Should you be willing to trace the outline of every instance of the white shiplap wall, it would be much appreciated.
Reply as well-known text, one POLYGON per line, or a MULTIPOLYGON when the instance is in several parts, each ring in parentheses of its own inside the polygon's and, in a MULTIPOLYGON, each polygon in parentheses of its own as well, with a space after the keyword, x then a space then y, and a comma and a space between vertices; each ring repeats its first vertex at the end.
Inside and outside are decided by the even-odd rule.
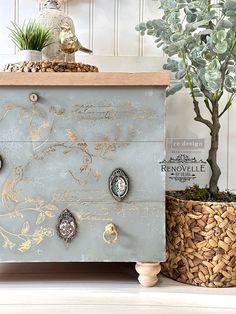
MULTIPOLYGON (((77 54, 77 59, 81 61, 98 65, 101 71, 156 71, 161 70, 164 59, 162 50, 155 47, 153 37, 141 37, 134 29, 135 25, 144 20, 160 17, 162 13, 158 9, 158 1, 150 0, 67 0, 63 5, 62 9, 72 17, 75 23, 76 31, 79 38, 84 45, 90 47, 94 52, 92 56, 86 56, 82 54, 77 54)), ((208 138, 208 130, 202 125, 193 121, 193 109, 190 98, 186 92, 182 91, 177 95, 170 97, 167 101, 167 137, 174 138, 208 138)), ((40 5, 38 0, 0 0, 0 65, 14 60, 15 56, 16 50, 9 37, 9 33, 7 29, 10 25, 10 21, 21 22, 34 17, 38 12, 40 5)), ((236 108, 231 108, 233 109, 222 118, 222 128, 219 155, 219 162, 221 166, 223 174, 220 181, 220 185, 221 189, 225 189, 236 190, 236 172, 234 164, 234 160, 236 160, 236 108)), ((207 182, 209 175, 209 171, 206 174, 199 177, 198 180, 203 186, 207 182)), ((184 186, 167 180, 167 187, 179 188, 184 186)))

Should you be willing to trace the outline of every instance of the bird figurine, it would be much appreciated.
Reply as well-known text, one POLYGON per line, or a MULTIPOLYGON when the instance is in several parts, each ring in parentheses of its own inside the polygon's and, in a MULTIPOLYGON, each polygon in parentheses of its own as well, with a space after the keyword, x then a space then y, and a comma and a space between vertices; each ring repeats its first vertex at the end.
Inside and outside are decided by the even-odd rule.
POLYGON ((69 54, 71 54, 77 51, 81 51, 87 53, 92 53, 92 50, 89 49, 84 47, 83 46, 79 41, 77 37, 72 31, 70 25, 66 22, 61 24, 61 31, 59 37, 59 42, 61 46, 61 50, 65 53, 65 61, 66 63, 68 53, 69 54))

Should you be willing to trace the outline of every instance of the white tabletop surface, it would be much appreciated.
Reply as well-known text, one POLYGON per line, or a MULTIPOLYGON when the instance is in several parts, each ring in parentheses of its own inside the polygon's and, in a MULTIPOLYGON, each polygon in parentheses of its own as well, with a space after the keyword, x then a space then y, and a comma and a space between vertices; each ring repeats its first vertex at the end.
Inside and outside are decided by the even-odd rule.
POLYGON ((53 265, 47 266, 26 264, 22 266, 18 265, 11 268, 2 266, 0 273, 1 278, 0 283, 0 314, 6 314, 10 313, 39 314, 51 313, 82 314, 110 313, 113 314, 120 313, 124 314, 129 313, 143 313, 147 314, 151 313, 166 314, 191 314, 200 313, 209 314, 213 313, 218 314, 236 313, 236 288, 221 288, 215 289, 190 286, 178 283, 161 275, 158 286, 151 288, 147 288, 141 287, 137 280, 136 274, 133 270, 133 264, 92 263, 84 265, 73 263, 74 264, 53 265), (73 272, 78 269, 77 273, 73 272))

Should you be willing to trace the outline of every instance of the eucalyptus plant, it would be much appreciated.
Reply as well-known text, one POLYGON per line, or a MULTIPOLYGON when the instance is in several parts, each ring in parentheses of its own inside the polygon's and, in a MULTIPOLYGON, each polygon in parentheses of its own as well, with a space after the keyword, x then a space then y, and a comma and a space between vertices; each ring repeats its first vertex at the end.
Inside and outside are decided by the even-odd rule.
POLYGON ((47 29, 43 26, 39 24, 38 24, 34 21, 29 21, 28 23, 24 23, 21 25, 16 25, 18 24, 12 22, 12 24, 13 28, 9 28, 9 29, 11 33, 11 37, 16 46, 21 50, 35 50, 40 51, 44 48, 51 44, 51 39, 52 35, 51 31, 47 29))
POLYGON ((136 28, 142 35, 146 34, 156 37, 155 42, 158 48, 161 46, 164 52, 168 57, 167 62, 162 68, 174 72, 176 80, 167 90, 167 96, 174 94, 184 87, 189 88, 193 103, 193 107, 196 115, 194 119, 204 124, 209 128, 211 137, 211 143, 207 161, 209 163, 212 173, 209 184, 209 191, 212 197, 216 196, 218 192, 218 183, 221 171, 217 162, 217 154, 219 146, 220 119, 223 115, 231 106, 236 95, 236 0, 222 0, 218 1, 204 0, 160 0, 160 7, 164 12, 162 19, 156 19, 141 23, 136 28), (224 93, 228 93, 228 100, 222 105, 222 97, 224 93), (204 115, 202 106, 206 107, 210 114, 204 115), (199 98, 203 98, 202 103, 199 98))

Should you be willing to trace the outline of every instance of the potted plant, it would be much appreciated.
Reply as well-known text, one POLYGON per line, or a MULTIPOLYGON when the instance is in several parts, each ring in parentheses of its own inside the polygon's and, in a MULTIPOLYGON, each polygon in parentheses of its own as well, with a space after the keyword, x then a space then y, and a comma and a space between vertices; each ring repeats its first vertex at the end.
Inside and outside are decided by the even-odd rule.
POLYGON ((184 191, 172 192, 166 199, 167 221, 167 261, 162 265, 164 274, 181 282, 210 287, 236 286, 236 196, 226 192, 219 192, 218 183, 221 174, 221 170, 217 162, 217 154, 219 145, 220 119, 231 106, 236 95, 236 0, 205 1, 177 0, 161 0, 161 8, 164 12, 162 19, 158 19, 139 24, 136 28, 142 35, 147 34, 155 37, 156 47, 161 47, 168 58, 164 68, 175 73, 176 82, 167 89, 167 96, 172 95, 184 87, 188 88, 192 98, 195 115, 194 119, 209 129, 211 142, 207 161, 211 170, 211 176, 208 188, 200 188, 195 186, 184 191), (225 93, 229 94, 227 102, 222 104, 222 97, 225 93), (202 108, 205 105, 209 115, 204 116, 202 108))
POLYGON ((33 21, 29 21, 26 25, 24 22, 22 26, 12 22, 13 28, 9 28, 11 33, 11 37, 13 41, 19 49, 18 57, 19 61, 38 61, 42 60, 42 49, 46 47, 51 44, 51 31, 47 29, 43 26, 33 21))

